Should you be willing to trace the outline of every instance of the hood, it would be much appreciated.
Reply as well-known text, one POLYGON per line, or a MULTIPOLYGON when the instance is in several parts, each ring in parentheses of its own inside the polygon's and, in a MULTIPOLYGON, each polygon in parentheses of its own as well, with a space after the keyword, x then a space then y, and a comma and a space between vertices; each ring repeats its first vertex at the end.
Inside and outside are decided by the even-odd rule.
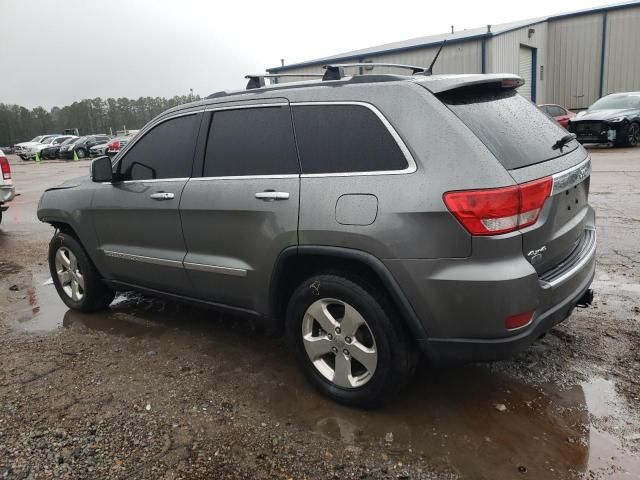
POLYGON ((585 120, 609 120, 618 117, 623 117, 635 115, 639 113, 639 109, 605 109, 603 110, 594 110, 592 111, 588 110, 580 112, 574 117, 569 121, 575 122, 585 120))
POLYGON ((67 189, 74 188, 85 184, 92 183, 92 179, 88 176, 81 176, 76 178, 70 179, 64 182, 57 186, 46 189, 45 192, 48 191, 67 189))
POLYGON ((14 147, 29 147, 41 144, 38 142, 32 142, 28 141, 30 142, 22 142, 14 145, 14 147))

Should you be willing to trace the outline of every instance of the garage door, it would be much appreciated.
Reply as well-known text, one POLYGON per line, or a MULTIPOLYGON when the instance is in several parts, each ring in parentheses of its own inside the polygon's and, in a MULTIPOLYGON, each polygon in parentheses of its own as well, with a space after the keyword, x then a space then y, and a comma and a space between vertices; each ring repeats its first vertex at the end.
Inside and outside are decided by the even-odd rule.
POLYGON ((525 80, 525 84, 521 87, 518 90, 520 94, 529 100, 532 100, 532 91, 531 87, 532 85, 533 63, 533 51, 531 48, 520 46, 519 53, 519 75, 525 80))

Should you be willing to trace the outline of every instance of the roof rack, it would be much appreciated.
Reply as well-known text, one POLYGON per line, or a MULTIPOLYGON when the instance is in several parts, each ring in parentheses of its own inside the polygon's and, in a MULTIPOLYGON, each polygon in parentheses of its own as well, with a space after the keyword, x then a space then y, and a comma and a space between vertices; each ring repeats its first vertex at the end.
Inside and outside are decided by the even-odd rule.
POLYGON ((265 87, 265 78, 295 77, 306 78, 306 77, 313 78, 322 78, 324 74, 308 74, 285 73, 281 74, 268 74, 246 75, 245 78, 249 80, 246 87, 247 90, 252 89, 265 87))
POLYGON ((386 67, 412 70, 412 74, 418 74, 426 72, 427 68, 418 66, 401 64, 387 63, 372 63, 369 62, 365 63, 332 64, 322 66, 322 68, 326 70, 322 80, 338 80, 344 77, 344 68, 353 67, 386 67))

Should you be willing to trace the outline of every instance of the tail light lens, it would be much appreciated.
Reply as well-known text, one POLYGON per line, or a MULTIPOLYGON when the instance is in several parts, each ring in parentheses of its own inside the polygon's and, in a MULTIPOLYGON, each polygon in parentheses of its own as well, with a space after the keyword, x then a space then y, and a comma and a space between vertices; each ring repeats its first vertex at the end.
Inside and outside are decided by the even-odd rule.
POLYGON ((537 220, 546 199, 551 193, 553 182, 552 177, 545 177, 534 181, 514 186, 499 188, 448 192, 444 194, 443 199, 446 206, 464 227, 473 235, 496 235, 510 232, 534 224, 537 220))
POLYGON ((525 312, 507 317, 505 324, 507 330, 511 330, 515 329, 520 328, 529 324, 533 316, 534 311, 525 312))
POLYGON ((119 150, 120 148, 120 144, 119 140, 114 140, 114 141, 108 144, 108 150, 119 150))
POLYGON ((2 156, 0 156, 0 170, 2 173, 3 180, 10 180, 11 178, 11 171, 9 163, 6 157, 2 156))

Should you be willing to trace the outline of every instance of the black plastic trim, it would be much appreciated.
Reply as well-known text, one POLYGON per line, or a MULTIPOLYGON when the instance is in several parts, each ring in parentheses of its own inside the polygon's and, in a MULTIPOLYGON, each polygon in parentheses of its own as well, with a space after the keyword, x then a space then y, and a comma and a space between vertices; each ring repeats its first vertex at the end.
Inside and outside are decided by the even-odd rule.
POLYGON ((276 262, 271 279, 270 290, 270 317, 277 317, 279 284, 281 285, 285 260, 293 256, 311 256, 318 255, 349 259, 363 264, 371 268, 379 277, 406 324, 415 339, 427 339, 427 333, 422 323, 394 277, 380 259, 369 253, 359 250, 341 247, 314 245, 301 245, 288 247, 282 251, 276 262))

